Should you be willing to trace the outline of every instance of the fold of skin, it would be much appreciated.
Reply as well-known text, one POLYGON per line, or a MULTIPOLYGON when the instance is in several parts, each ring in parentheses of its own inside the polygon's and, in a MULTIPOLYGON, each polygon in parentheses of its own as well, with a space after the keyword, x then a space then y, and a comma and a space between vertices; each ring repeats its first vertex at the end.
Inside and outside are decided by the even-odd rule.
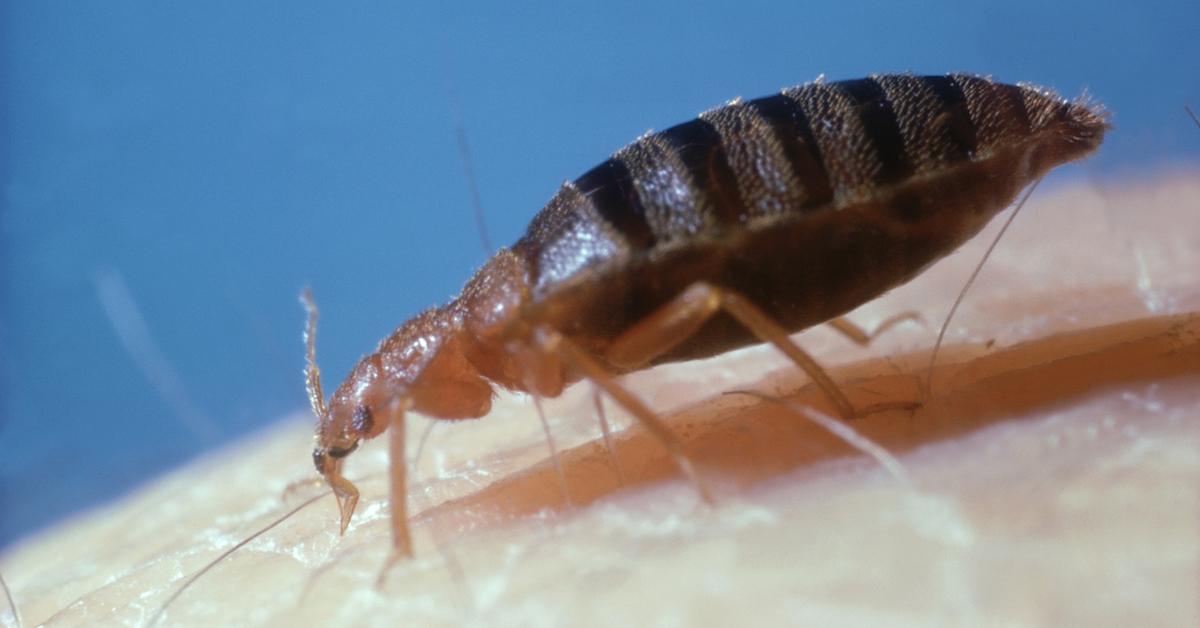
MULTIPOLYGON (((959 310, 934 374, 932 395, 916 413, 892 411, 854 421, 851 426, 898 458, 912 484, 905 484, 829 433, 777 404, 721 392, 746 388, 828 410, 819 392, 770 348, 756 347, 709 360, 659 368, 626 378, 630 388, 663 412, 717 496, 717 506, 706 509, 657 442, 609 402, 623 487, 605 452, 586 383, 547 405, 574 506, 565 506, 533 406, 522 398, 502 398, 488 418, 437 426, 409 487, 416 558, 393 568, 381 592, 374 582, 389 553, 385 439, 367 444, 346 466, 363 493, 358 512, 342 539, 333 497, 324 497, 229 557, 173 603, 163 624, 332 625, 592 625, 669 623, 696 625, 1181 625, 1200 618, 1200 297, 1200 172, 1183 171, 1117 187, 1044 185, 1025 208, 959 310)), ((325 490, 315 486, 281 499, 286 484, 310 476, 311 420, 302 416, 160 479, 123 501, 52 529, 12 549, 0 563, 28 625, 141 624, 190 574, 309 495, 325 490)), ((865 327, 903 310, 916 310, 928 325, 902 324, 864 349, 823 327, 798 335, 796 340, 822 362, 857 404, 915 400, 940 320, 1000 225, 998 219, 979 237, 914 281, 849 315, 865 327)), ((426 423, 410 420, 410 458, 426 423)))

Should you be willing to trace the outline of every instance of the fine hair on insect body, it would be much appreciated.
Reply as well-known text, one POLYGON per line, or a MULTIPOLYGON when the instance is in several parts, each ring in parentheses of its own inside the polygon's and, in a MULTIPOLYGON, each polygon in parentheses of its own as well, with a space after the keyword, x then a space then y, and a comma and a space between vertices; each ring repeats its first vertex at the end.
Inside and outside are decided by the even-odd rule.
POLYGON ((450 303, 424 311, 401 325, 357 364, 326 402, 315 357, 316 307, 306 292, 307 390, 318 421, 313 462, 336 496, 344 532, 355 509, 359 491, 342 474, 345 459, 363 441, 389 430, 390 476, 394 556, 412 555, 406 509, 405 414, 413 411, 433 419, 458 420, 486 416, 496 388, 529 393, 536 400, 557 396, 571 383, 587 379, 655 436, 708 501, 703 481, 670 428, 616 378, 658 364, 706 357, 751 344, 770 342, 810 376, 843 420, 862 414, 818 364, 788 338, 791 333, 831 320, 842 330, 853 329, 840 315, 908 280, 971 237, 1031 183, 1056 166, 1085 156, 1098 147, 1108 126, 1099 108, 1085 101, 1067 101, 1044 89, 955 73, 947 76, 882 75, 836 83, 820 80, 759 99, 731 102, 664 131, 646 134, 582 176, 562 186, 516 244, 495 253, 450 303))

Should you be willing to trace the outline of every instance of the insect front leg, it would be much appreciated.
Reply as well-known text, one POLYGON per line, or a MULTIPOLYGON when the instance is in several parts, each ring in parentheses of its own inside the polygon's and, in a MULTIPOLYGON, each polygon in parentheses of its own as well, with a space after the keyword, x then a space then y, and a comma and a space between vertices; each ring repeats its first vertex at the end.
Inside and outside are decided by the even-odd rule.
POLYGON ((755 305, 733 291, 704 282, 696 282, 664 306, 623 333, 609 348, 606 357, 613 364, 631 369, 642 367, 655 357, 667 352, 697 332, 706 321, 722 309, 736 319, 762 341, 771 343, 811 377, 845 420, 860 415, 838 386, 820 365, 789 338, 788 331, 755 305))
POLYGON ((407 511, 407 472, 405 420, 405 411, 410 402, 399 400, 389 404, 386 412, 389 425, 389 494, 391 506, 392 553, 377 577, 376 587, 382 589, 386 581, 386 576, 394 565, 401 560, 411 558, 413 554, 407 511))
POLYGON ((413 554, 407 514, 407 474, 405 408, 402 403, 394 403, 389 410, 389 491, 392 513, 392 527, 393 551, 398 557, 408 558, 413 554))

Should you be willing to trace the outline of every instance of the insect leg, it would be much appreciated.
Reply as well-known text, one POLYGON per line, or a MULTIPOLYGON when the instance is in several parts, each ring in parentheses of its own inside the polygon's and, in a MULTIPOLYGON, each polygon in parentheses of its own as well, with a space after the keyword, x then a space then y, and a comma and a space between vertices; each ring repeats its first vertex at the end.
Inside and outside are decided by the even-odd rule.
POLYGON ((386 576, 394 565, 401 560, 411 558, 413 554, 407 511, 407 464, 405 441, 405 404, 397 402, 389 408, 389 496, 391 505, 392 551, 376 579, 376 589, 382 589, 386 582, 386 576))
POLYGON ((415 483, 418 479, 420 471, 420 463, 422 459, 422 455, 428 440, 437 422, 430 419, 426 428, 423 432, 417 446, 412 465, 413 474, 415 483))
POLYGON ((704 501, 713 504, 712 496, 685 452, 679 439, 661 419, 639 399, 619 384, 600 362, 559 333, 541 326, 534 332, 535 341, 543 351, 555 353, 567 364, 576 369, 602 389, 656 437, 672 457, 678 467, 692 480, 704 501))
POLYGON ((405 444, 405 415, 404 408, 398 404, 391 411, 389 430, 389 449, 390 467, 389 472, 390 486, 389 490, 392 512, 392 526, 393 548, 396 555, 407 558, 412 556, 412 545, 408 527, 407 506, 407 462, 405 444))
POLYGON ((733 291, 704 282, 697 282, 681 293, 672 301, 622 334, 609 348, 606 357, 613 364, 630 368, 644 365, 655 357, 668 351, 691 336, 717 311, 723 310, 735 318, 761 340, 772 344, 809 375, 833 404, 843 419, 851 419, 859 414, 834 381, 815 360, 790 340, 788 332, 759 308, 733 291))
POLYGON ((561 371, 558 357, 520 343, 513 343, 507 348, 515 356, 522 373, 526 389, 531 395, 544 432, 564 502, 568 505, 572 504, 565 475, 541 401, 542 395, 555 396, 561 392, 563 385, 561 378, 557 373, 561 371))
POLYGON ((838 317, 825 322, 831 327, 859 346, 867 346, 875 338, 881 335, 894 326, 905 321, 923 322, 923 317, 915 311, 902 312, 886 319, 873 330, 869 332, 851 321, 843 317, 838 317))
POLYGON ((564 501, 568 506, 572 506, 572 503, 565 474, 550 427, 541 402, 541 396, 535 392, 531 394, 536 410, 540 420, 554 466, 556 474, 564 501))
POLYGON ((593 401, 598 417, 607 454, 621 485, 626 485, 626 480, 623 471, 618 461, 615 449, 612 443, 610 427, 605 414, 599 388, 593 386, 593 401))

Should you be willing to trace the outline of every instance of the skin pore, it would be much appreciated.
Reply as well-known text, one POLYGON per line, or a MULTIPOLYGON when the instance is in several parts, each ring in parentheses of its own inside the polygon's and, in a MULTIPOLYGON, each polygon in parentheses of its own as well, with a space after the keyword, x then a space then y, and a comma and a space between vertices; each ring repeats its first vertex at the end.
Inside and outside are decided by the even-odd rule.
MULTIPOLYGON (((487 418, 437 426, 409 480, 415 558, 392 569, 381 591, 374 584, 389 551, 386 438, 364 443, 344 470, 363 494, 344 538, 333 497, 326 495, 222 562, 172 603, 161 625, 237 624, 410 625, 792 624, 821 625, 1110 625, 1185 624, 1200 612, 1200 285, 1200 174, 1185 171, 1122 184, 1042 185, 1002 241, 956 315, 934 373, 932 396, 918 412, 882 412, 850 424, 899 460, 905 481, 818 426, 770 401, 722 392, 747 389, 831 410, 805 377, 767 346, 654 370, 628 378, 631 390, 661 412, 714 490, 717 506, 707 509, 655 440, 607 401, 623 485, 605 450, 586 383, 546 405, 573 505, 564 501, 532 403, 521 397, 501 397, 487 418)), ((305 414, 158 480, 125 500, 34 537, 0 559, 26 625, 142 624, 187 576, 324 487, 314 485, 280 497, 288 483, 311 476, 311 419, 305 414)), ((862 349, 824 326, 796 336, 857 402, 914 400, 938 324, 1001 222, 996 219, 980 236, 914 281, 848 315, 867 329, 899 311, 916 310, 928 323, 899 325, 862 349)), ((416 417, 408 423, 410 460, 427 423, 416 417)))

